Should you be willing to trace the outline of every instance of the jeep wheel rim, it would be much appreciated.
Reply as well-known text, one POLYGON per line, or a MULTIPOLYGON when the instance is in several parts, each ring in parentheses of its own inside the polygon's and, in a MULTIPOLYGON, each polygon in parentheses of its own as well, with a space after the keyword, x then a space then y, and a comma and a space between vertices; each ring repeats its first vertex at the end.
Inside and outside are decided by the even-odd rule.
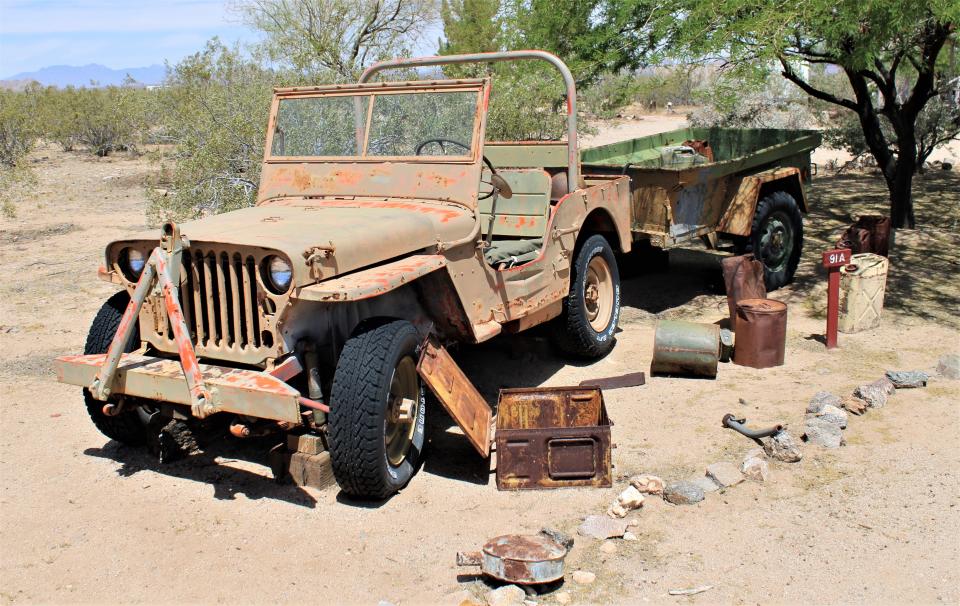
POLYGON ((793 230, 791 222, 785 214, 778 212, 771 215, 763 225, 760 234, 759 255, 768 269, 775 272, 784 268, 792 252, 793 246, 793 230))
POLYGON ((584 292, 584 303, 587 318, 594 330, 599 333, 607 329, 612 315, 614 293, 612 276, 609 266, 602 256, 594 256, 588 264, 584 292))
POLYGON ((420 405, 420 387, 415 363, 409 355, 400 360, 394 371, 390 386, 386 412, 384 435, 386 455, 391 466, 396 467, 403 463, 409 451, 415 430, 420 405))

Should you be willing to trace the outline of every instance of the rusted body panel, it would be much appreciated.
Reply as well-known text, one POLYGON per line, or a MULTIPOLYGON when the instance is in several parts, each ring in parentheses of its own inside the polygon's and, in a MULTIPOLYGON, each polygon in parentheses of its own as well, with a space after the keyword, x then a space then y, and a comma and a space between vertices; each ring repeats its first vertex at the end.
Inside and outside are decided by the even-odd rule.
POLYGON ((501 389, 498 409, 496 438, 497 450, 497 485, 500 490, 551 488, 581 486, 608 487, 612 485, 611 441, 610 425, 600 388, 585 386, 577 387, 515 389, 501 389))
POLYGON ((800 194, 797 202, 803 212, 808 212, 806 197, 801 180, 801 171, 795 167, 784 167, 770 170, 736 179, 730 185, 730 190, 735 192, 726 206, 726 210, 717 225, 717 230, 724 233, 745 236, 750 234, 757 203, 763 185, 777 181, 800 194))
POLYGON ((492 411, 472 384, 462 372, 444 348, 431 341, 427 341, 424 345, 420 360, 417 368, 420 375, 462 429, 473 446, 484 457, 489 456, 490 451, 492 424, 492 411))
MULTIPOLYGON (((200 363, 198 371, 209 391, 214 405, 221 411, 293 423, 301 422, 299 395, 296 389, 269 373, 200 363)), ((189 406, 193 401, 179 361, 135 354, 122 354, 114 383, 114 393, 189 406)), ((89 385, 104 363, 106 354, 64 356, 56 359, 54 365, 59 382, 82 386, 89 385)))

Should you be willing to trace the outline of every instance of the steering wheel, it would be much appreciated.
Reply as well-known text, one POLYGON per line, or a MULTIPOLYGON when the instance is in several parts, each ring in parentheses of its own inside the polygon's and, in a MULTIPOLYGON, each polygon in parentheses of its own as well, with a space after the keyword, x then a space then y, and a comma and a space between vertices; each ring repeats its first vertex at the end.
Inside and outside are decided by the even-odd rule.
MULTIPOLYGON (((415 148, 415 155, 421 156, 423 150, 427 145, 435 143, 440 146, 441 151, 445 153, 445 144, 452 144, 460 147, 464 149, 468 152, 472 149, 470 146, 459 141, 442 138, 431 138, 421 141, 415 148)), ((491 182, 481 180, 481 182, 491 186, 491 192, 477 197, 478 201, 492 197, 498 188, 491 182)), ((490 171, 492 176, 498 173, 488 158, 484 155, 481 159, 490 171)))

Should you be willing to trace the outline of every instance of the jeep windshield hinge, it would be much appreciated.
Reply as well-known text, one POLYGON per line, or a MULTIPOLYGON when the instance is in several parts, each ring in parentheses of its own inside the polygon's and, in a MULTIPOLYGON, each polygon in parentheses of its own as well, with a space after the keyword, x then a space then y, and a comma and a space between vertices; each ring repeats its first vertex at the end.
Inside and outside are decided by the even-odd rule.
POLYGON ((190 394, 192 414, 198 418, 204 418, 217 411, 212 399, 204 384, 189 331, 184 318, 179 298, 179 289, 182 252, 190 243, 180 236, 179 228, 173 223, 168 221, 161 229, 160 245, 154 249, 145 265, 132 297, 122 317, 103 364, 88 389, 97 400, 105 401, 109 398, 122 354, 126 349, 135 329, 139 313, 147 296, 162 296, 178 350, 181 366, 190 394))

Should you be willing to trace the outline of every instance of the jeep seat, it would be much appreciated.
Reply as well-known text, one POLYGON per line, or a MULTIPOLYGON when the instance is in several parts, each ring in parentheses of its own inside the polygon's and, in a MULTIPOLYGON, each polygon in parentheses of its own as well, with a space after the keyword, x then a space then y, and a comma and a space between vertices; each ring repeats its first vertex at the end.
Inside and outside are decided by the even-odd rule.
MULTIPOLYGON (((544 235, 549 214, 551 186, 550 174, 541 169, 502 169, 497 172, 510 186, 513 191, 513 198, 498 197, 495 210, 492 197, 478 201, 482 232, 486 236, 492 211, 496 214, 493 229, 494 238, 502 237, 511 238, 539 238, 544 235)), ((481 185, 481 195, 489 191, 489 186, 481 185)), ((488 179, 490 173, 485 173, 484 180, 488 179)))

